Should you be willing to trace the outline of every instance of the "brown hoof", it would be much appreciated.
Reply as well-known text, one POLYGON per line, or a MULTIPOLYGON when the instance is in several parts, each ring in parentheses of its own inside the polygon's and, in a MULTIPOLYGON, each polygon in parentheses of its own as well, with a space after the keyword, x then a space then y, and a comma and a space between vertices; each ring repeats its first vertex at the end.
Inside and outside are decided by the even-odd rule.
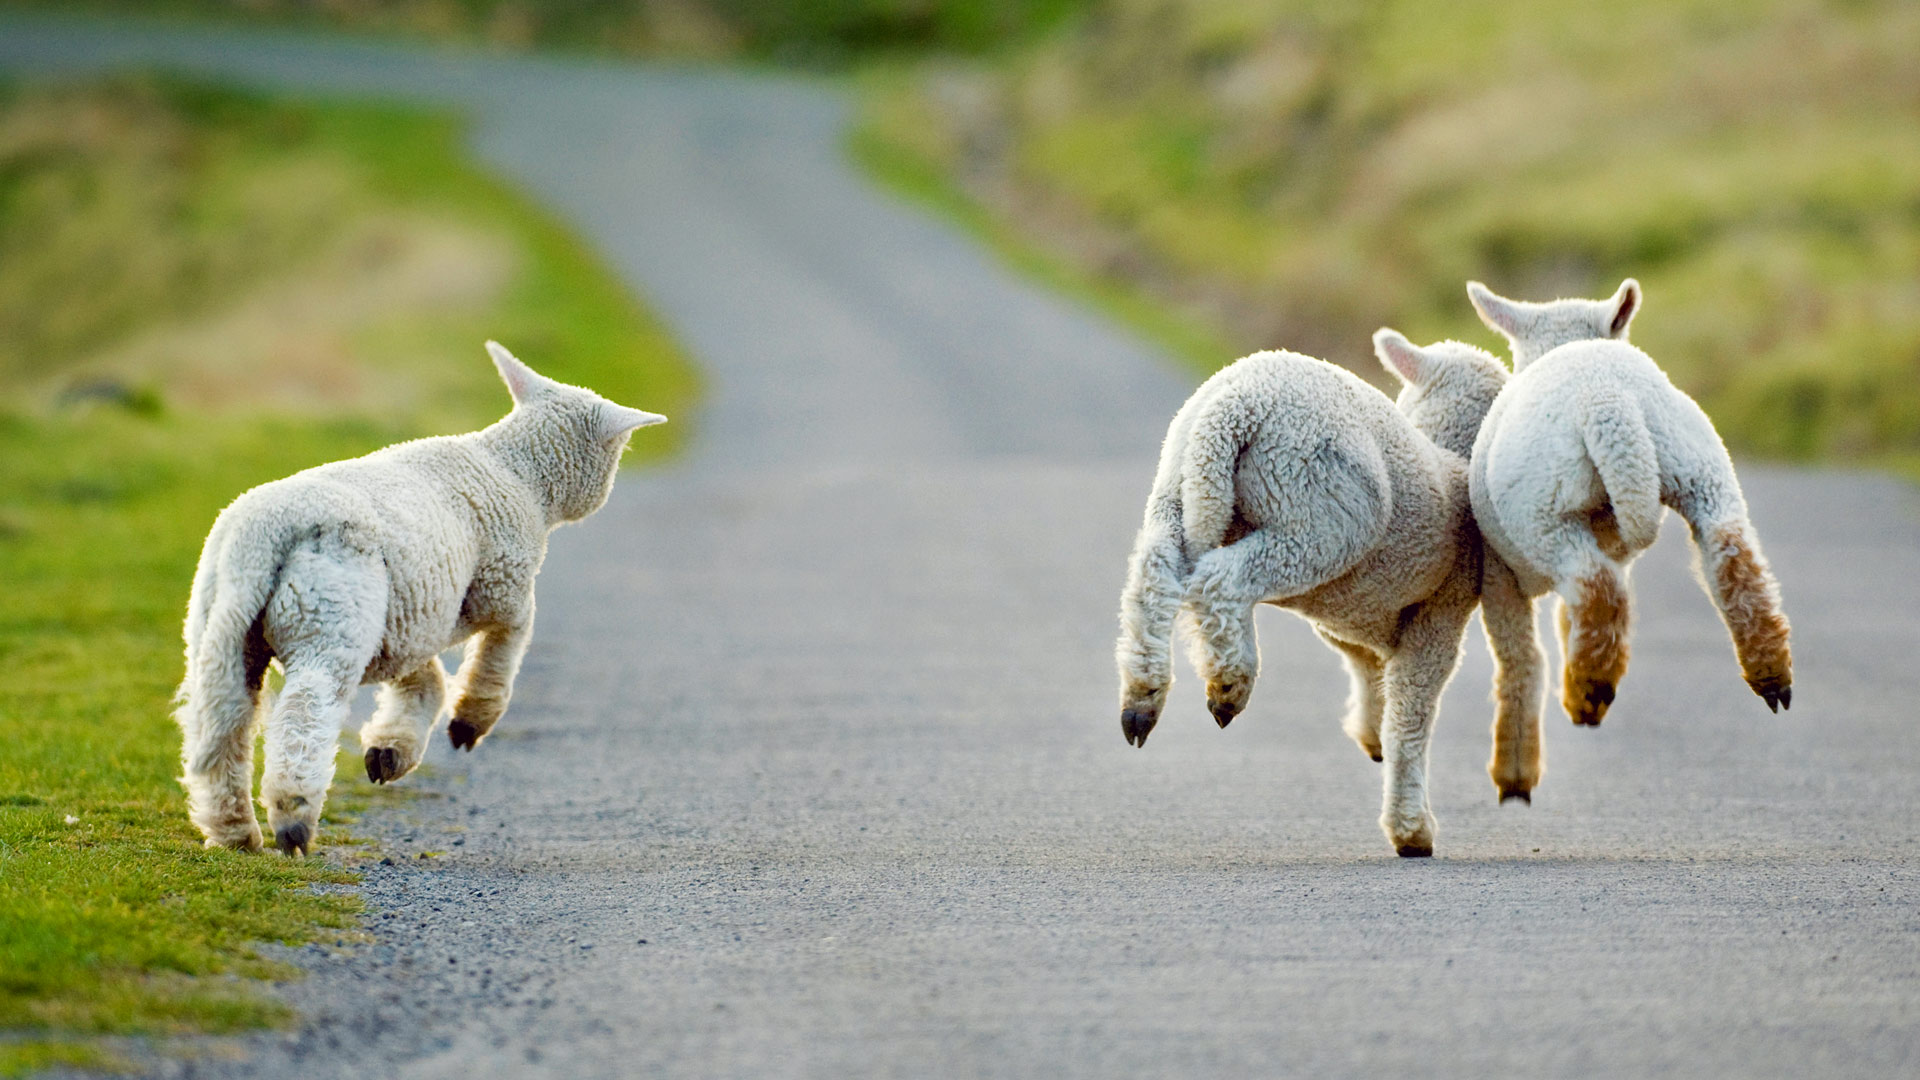
POLYGON ((470 752, 484 736, 471 722, 456 717, 450 721, 448 728, 449 739, 455 748, 470 752))

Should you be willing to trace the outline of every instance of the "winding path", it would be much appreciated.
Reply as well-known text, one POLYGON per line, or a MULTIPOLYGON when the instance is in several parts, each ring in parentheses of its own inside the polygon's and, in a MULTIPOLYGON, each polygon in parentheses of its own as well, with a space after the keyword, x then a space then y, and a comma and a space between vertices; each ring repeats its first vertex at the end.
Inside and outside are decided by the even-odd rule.
POLYGON ((845 101, 822 84, 717 71, 506 59, 292 35, 0 18, 0 67, 24 73, 157 65, 288 88, 447 102, 471 111, 479 153, 575 224, 670 323, 711 379, 690 453, 672 466, 627 475, 603 514, 557 536, 541 588, 541 627, 510 716, 481 752, 453 757, 437 742, 429 797, 376 823, 398 858, 366 876, 375 945, 298 954, 312 976, 283 990, 306 1019, 296 1032, 244 1039, 245 1060, 154 1061, 159 1073, 301 1077, 948 1076, 1910 1076, 1920 1072, 1920 750, 1912 706, 1920 689, 1920 502, 1909 487, 1873 476, 1748 470, 1750 493, 1796 624, 1796 710, 1775 718, 1746 691, 1707 603, 1690 580, 1677 526, 1639 569, 1636 664, 1602 730, 1549 729, 1549 776, 1530 807, 1496 806, 1486 776, 1489 663, 1476 630, 1444 707, 1434 755, 1439 857, 1398 861, 1377 832, 1378 772, 1338 731, 1343 678, 1334 657, 1286 614, 1261 615, 1267 667, 1249 714, 1216 731, 1188 674, 1147 751, 1120 740, 1110 659, 1116 592, 1161 428, 1191 382, 1138 341, 1011 275, 969 241, 876 193, 841 156, 845 101))

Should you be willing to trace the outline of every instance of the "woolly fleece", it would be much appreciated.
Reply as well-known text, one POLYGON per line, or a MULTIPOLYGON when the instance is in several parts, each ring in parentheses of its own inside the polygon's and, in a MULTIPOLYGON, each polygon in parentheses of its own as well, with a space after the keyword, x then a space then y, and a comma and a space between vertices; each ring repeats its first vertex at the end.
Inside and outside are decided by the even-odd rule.
POLYGON ((453 702, 449 736, 470 751, 503 714, 534 623, 533 586, 553 528, 593 514, 607 499, 621 455, 634 429, 666 420, 538 375, 495 342, 487 348, 515 403, 509 415, 480 432, 408 441, 359 458, 320 466, 248 491, 217 516, 194 578, 185 627, 186 674, 178 695, 190 816, 211 845, 256 849, 262 844, 251 797, 254 723, 264 709, 267 762, 260 793, 279 847, 289 855, 309 850, 332 778, 337 740, 356 686, 383 682, 376 713, 361 732, 369 778, 385 783, 412 771, 448 698, 453 702), (458 674, 449 685, 438 654, 462 641, 468 645, 458 674), (263 691, 266 668, 275 659, 284 668, 284 687, 274 702, 263 691))
POLYGON ((1487 621, 1533 636, 1531 599, 1553 589, 1562 599, 1563 704, 1576 723, 1598 724, 1610 706, 1628 657, 1628 567, 1656 539, 1666 507, 1679 512, 1691 528, 1704 585, 1725 619, 1749 686, 1773 708, 1791 705, 1791 659, 1778 585, 1763 557, 1731 459, 1707 416, 1646 354, 1626 341, 1628 327, 1640 303, 1640 287, 1629 278, 1608 301, 1572 300, 1530 305, 1507 300, 1472 282, 1468 292, 1483 320, 1513 342, 1516 372, 1487 416, 1473 450, 1470 476, 1474 513, 1492 552, 1512 571, 1526 615, 1487 621))
POLYGON ((1483 350, 1451 341, 1419 349, 1391 330, 1375 335, 1376 353, 1404 383, 1397 405, 1345 369, 1292 352, 1262 352, 1235 362, 1206 381, 1177 413, 1169 428, 1123 594, 1117 659, 1122 679, 1122 730, 1129 742, 1143 747, 1172 685, 1171 640, 1175 617, 1186 616, 1195 667, 1206 678, 1209 709, 1223 728, 1247 705, 1260 661, 1252 619, 1253 604, 1270 603, 1302 614, 1347 662, 1354 685, 1346 729, 1372 758, 1387 762, 1382 827, 1401 855, 1431 854, 1434 828, 1425 786, 1426 749, 1439 696, 1458 662, 1462 633, 1479 595, 1480 542, 1468 509, 1466 457, 1482 419, 1506 378, 1505 367, 1483 350))

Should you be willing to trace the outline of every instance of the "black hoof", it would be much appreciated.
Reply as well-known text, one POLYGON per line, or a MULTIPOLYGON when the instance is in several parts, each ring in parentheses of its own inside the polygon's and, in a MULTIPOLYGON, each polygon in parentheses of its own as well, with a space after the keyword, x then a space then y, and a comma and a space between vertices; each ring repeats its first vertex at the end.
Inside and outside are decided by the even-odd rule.
POLYGON ((276 831, 276 845, 281 852, 289 856, 308 854, 311 838, 311 829, 304 823, 295 823, 279 827, 276 831))
POLYGON ((369 780, 377 784, 382 784, 398 779, 401 775, 399 756, 395 749, 388 747, 373 747, 367 749, 364 756, 365 767, 369 780))
POLYGON ((1228 702, 1214 701, 1209 701, 1208 706, 1209 711, 1220 728, 1225 729, 1241 711, 1239 707, 1228 702))
POLYGON ((1372 761, 1376 763, 1382 763, 1384 759, 1383 755, 1378 752, 1369 752, 1369 756, 1372 761))
POLYGON ((1791 687, 1787 686, 1776 689, 1764 689, 1759 691, 1760 695, 1774 713, 1778 713, 1783 709, 1790 709, 1792 697, 1791 687))
POLYGON ((470 722, 456 717, 450 721, 448 728, 449 739, 455 748, 471 752, 483 736, 481 732, 470 722))
POLYGON ((1396 851, 1399 856, 1405 858, 1423 858, 1432 856, 1433 850, 1430 844, 1405 844, 1396 846, 1396 851))
POLYGON ((1148 735, 1157 722, 1157 713, 1148 710, 1136 709, 1125 709, 1122 714, 1121 721, 1123 736, 1129 745, 1143 748, 1148 735))
POLYGON ((1530 806, 1531 802, 1530 791, 1501 791, 1498 802, 1503 805, 1509 801, 1517 801, 1530 806))

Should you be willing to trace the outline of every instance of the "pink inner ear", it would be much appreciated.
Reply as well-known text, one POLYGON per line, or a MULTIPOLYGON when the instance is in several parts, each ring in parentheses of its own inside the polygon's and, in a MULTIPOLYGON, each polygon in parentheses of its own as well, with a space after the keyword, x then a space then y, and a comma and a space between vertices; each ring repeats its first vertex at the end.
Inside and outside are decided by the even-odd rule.
POLYGON ((1626 330, 1636 311, 1639 299, 1639 291, 1637 287, 1624 287, 1613 315, 1609 330, 1611 335, 1617 337, 1626 330))

